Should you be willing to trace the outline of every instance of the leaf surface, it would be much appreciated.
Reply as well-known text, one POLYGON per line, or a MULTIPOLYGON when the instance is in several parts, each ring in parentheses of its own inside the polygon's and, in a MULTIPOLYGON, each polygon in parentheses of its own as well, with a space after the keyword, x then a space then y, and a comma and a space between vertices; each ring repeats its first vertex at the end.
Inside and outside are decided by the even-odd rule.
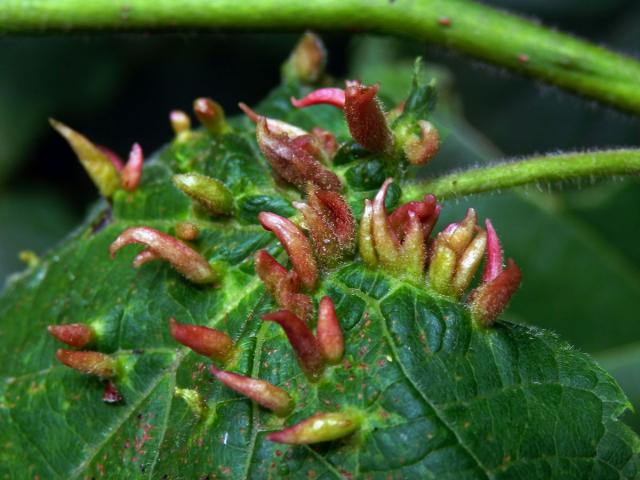
MULTIPOLYGON (((252 254, 262 247, 283 258, 271 235, 258 226, 252 208, 243 208, 248 197, 261 196, 256 202, 287 210, 295 193, 274 183, 264 160, 259 156, 248 121, 235 121, 236 132, 221 139, 204 134, 185 144, 171 144, 145 167, 141 188, 133 194, 117 192, 109 224, 103 226, 106 204, 59 248, 11 283, 0 299, 0 422, 0 478, 256 478, 432 478, 436 479, 531 478, 637 478, 639 471, 639 439, 616 418, 630 405, 616 382, 588 357, 544 330, 505 322, 487 331, 476 328, 465 306, 363 267, 357 260, 325 276, 313 299, 327 294, 334 300, 347 343, 344 362, 329 369, 318 383, 308 383, 280 327, 259 317, 276 308, 253 270, 252 254), (239 353, 225 368, 268 381, 290 392, 297 406, 293 414, 282 420, 216 382, 206 370, 207 361, 175 343, 166 326, 168 318, 222 329, 236 341, 239 353), (201 235, 194 245, 206 258, 226 265, 226 274, 218 287, 195 287, 164 263, 152 262, 135 271, 130 262, 141 247, 126 247, 111 261, 107 246, 128 226, 146 225, 171 233, 177 222, 187 219, 199 223, 201 235), (45 332, 48 324, 90 322, 101 334, 94 349, 117 356, 125 371, 118 384, 125 401, 111 406, 101 401, 102 383, 57 364, 53 353, 60 345, 45 332), (312 447, 279 445, 266 440, 266 435, 321 411, 335 411, 347 407, 361 411, 365 419, 362 429, 348 438, 312 447), (189 169, 220 178, 235 193, 242 214, 230 219, 204 218, 170 182, 171 174, 189 169), (176 388, 195 390, 207 407, 199 417, 176 392, 176 388)), ((339 113, 329 109, 288 114, 286 98, 302 93, 289 85, 274 93, 259 111, 280 112, 279 118, 296 117, 302 124, 345 132, 339 113)), ((356 192, 349 199, 355 206, 366 193, 356 192)))

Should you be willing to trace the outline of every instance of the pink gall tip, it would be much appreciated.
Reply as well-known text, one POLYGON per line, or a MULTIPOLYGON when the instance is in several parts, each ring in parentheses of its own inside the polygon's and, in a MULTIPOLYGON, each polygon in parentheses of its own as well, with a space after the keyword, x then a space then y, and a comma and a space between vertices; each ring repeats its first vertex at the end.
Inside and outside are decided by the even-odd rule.
POLYGON ((309 328, 303 321, 287 309, 263 315, 262 320, 278 323, 284 331, 297 356, 300 366, 310 380, 314 381, 318 380, 325 367, 325 360, 320 348, 318 342, 309 328))
POLYGON ((295 186, 303 192, 310 183, 324 190, 341 191, 342 183, 337 175, 323 166, 320 160, 326 158, 326 153, 316 146, 318 142, 313 142, 314 137, 305 132, 301 134, 294 134, 291 130, 290 125, 261 117, 257 121, 256 137, 259 148, 272 167, 277 177, 295 186))
POLYGON ((268 382, 217 369, 214 365, 209 366, 210 373, 216 377, 219 381, 229 388, 249 398, 264 407, 283 417, 289 415, 293 409, 294 403, 288 393, 282 389, 268 382))
POLYGON ((258 114, 253 110, 246 104, 242 102, 238 102, 238 106, 242 111, 252 122, 257 124, 260 119, 265 117, 262 116, 258 114))
POLYGON ((146 249, 155 255, 155 258, 146 252, 142 258, 137 258, 133 266, 158 258, 168 261, 175 269, 193 283, 202 284, 211 284, 218 278, 216 274, 203 256, 176 238, 149 227, 132 227, 121 233, 110 246, 109 250, 112 258, 115 258, 116 253, 122 248, 131 244, 141 244, 147 247, 146 249))
POLYGON ((233 349, 233 340, 226 334, 218 330, 204 326, 183 324, 176 321, 175 318, 169 318, 169 325, 170 332, 173 338, 180 343, 186 346, 195 352, 206 357, 219 361, 224 361, 228 359, 233 349))
POLYGON ((506 308, 510 300, 519 287, 521 282, 521 272, 519 268, 513 260, 509 258, 506 268, 492 280, 486 283, 482 283, 479 287, 474 290, 470 296, 470 307, 472 316, 476 322, 482 326, 487 327, 493 325, 499 316, 506 308))
POLYGON ((313 300, 308 296, 300 293, 300 281, 299 277, 295 271, 290 272, 265 250, 261 250, 256 253, 255 260, 255 271, 264 283, 267 290, 274 298, 279 307, 291 311, 306 322, 310 321, 313 313, 313 300))
POLYGON ((486 218, 485 223, 487 235, 487 245, 485 266, 482 278, 482 282, 489 282, 495 279, 503 270, 503 251, 497 234, 490 220, 486 218))
POLYGON ((298 127, 280 120, 265 117, 257 113, 244 103, 239 101, 238 106, 253 123, 257 124, 262 120, 266 121, 267 130, 274 135, 283 135, 290 140, 300 137, 309 135, 308 132, 298 127))
POLYGON ((93 341, 95 338, 95 331, 88 325, 80 323, 73 323, 75 324, 57 325, 51 325, 47 327, 49 333, 58 340, 70 346, 78 348, 82 348, 93 341))
POLYGON ((279 443, 297 445, 312 444, 336 440, 343 438, 355 432, 361 426, 361 416, 354 413, 318 413, 292 426, 281 431, 271 433, 267 437, 268 440, 279 443))
POLYGON ((265 250, 260 250, 256 253, 255 262, 256 271, 262 280, 269 285, 277 286, 278 288, 289 289, 296 292, 299 288, 299 276, 294 272, 290 272, 265 250))
POLYGON ((127 162, 125 166, 121 172, 122 186, 127 191, 132 192, 136 190, 139 184, 143 169, 144 157, 142 149, 138 143, 134 143, 127 162))
POLYGON ((191 130, 191 121, 188 115, 184 111, 178 110, 174 110, 170 112, 169 118, 172 129, 177 136, 183 135, 187 133, 191 130))
POLYGON ((436 197, 431 194, 425 195, 424 201, 413 201, 402 205, 395 209, 389 217, 390 224, 395 233, 403 239, 409 230, 410 226, 409 218, 410 214, 415 214, 423 229, 424 237, 428 238, 432 231, 438 219, 442 207, 437 202, 436 197))
POLYGON ((116 372, 116 363, 113 358, 103 353, 92 351, 72 351, 59 348, 56 352, 56 356, 59 361, 66 366, 83 373, 96 376, 103 378, 110 378, 115 376, 116 372))
POLYGON ((288 219, 276 214, 269 212, 261 212, 258 217, 259 220, 264 229, 273 232, 286 250, 292 265, 295 271, 298 275, 303 285, 308 289, 314 289, 318 278, 318 269, 312 251, 311 244, 304 234, 301 229, 288 219))
POLYGON ((327 362, 331 364, 336 364, 340 362, 344 353, 344 340, 343 335, 335 309, 333 301, 330 297, 326 296, 321 299, 318 311, 317 334, 317 340, 327 362))
POLYGON ((209 98, 201 97, 195 100, 193 104, 193 109, 196 116, 202 125, 211 133, 215 135, 219 135, 229 132, 230 128, 226 121, 224 111, 218 103, 209 98))
POLYGON ((309 106, 323 104, 330 105, 344 110, 345 104, 345 92, 343 89, 335 88, 321 88, 310 93, 301 99, 297 99, 292 96, 290 100, 293 106, 297 108, 304 108, 309 106))

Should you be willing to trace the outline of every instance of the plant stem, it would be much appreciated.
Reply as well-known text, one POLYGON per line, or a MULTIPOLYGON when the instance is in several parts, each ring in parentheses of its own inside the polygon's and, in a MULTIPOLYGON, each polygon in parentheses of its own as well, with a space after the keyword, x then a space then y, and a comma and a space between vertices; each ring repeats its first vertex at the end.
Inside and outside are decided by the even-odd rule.
POLYGON ((585 153, 575 153, 538 157, 519 161, 500 163, 485 167, 454 173, 430 180, 412 183, 403 187, 403 202, 418 200, 427 193, 434 193, 440 200, 513 187, 530 183, 570 180, 584 177, 640 174, 640 150, 611 150, 585 153))
POLYGON ((640 113, 640 61, 551 30, 532 22, 468 0, 169 0, 1 0, 0 5, 0 33, 25 33, 55 31, 120 30, 248 29, 297 30, 308 28, 324 30, 368 31, 402 36, 446 46, 495 64, 529 75, 629 112, 640 113))

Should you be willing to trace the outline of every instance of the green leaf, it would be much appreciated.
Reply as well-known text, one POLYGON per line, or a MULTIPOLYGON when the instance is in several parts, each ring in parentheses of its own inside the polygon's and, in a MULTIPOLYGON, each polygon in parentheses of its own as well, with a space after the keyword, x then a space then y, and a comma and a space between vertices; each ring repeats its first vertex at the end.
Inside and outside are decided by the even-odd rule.
MULTIPOLYGON (((617 351, 632 348, 640 333, 637 313, 640 294, 640 255, 636 240, 640 234, 640 224, 634 210, 628 207, 640 203, 640 189, 637 181, 628 179, 602 182, 587 189, 564 184, 563 191, 546 185, 447 202, 439 226, 459 220, 470 206, 476 207, 481 218, 491 218, 502 240, 507 255, 514 258, 523 271, 523 286, 507 312, 507 317, 514 321, 529 323, 555 331, 581 349, 605 359, 617 351)), ((441 91, 450 83, 448 73, 436 65, 429 64, 424 70, 438 78, 440 100, 434 117, 439 128, 447 131, 441 152, 423 173, 432 175, 458 168, 467 168, 499 159, 503 155, 483 135, 466 122, 458 108, 459 100, 451 90, 441 91)), ((400 62, 388 53, 397 47, 397 42, 389 39, 368 39, 360 44, 355 56, 358 75, 369 82, 384 75, 383 92, 398 103, 408 91, 411 83, 410 70, 411 58, 400 62), (386 58, 387 65, 369 61, 373 58, 386 58)), ((619 377, 617 369, 612 371, 631 397, 636 411, 640 411, 640 399, 627 375, 619 377)), ((635 414, 625 416, 637 429, 640 425, 640 416, 635 414)), ((501 118, 499 128, 504 130, 505 118, 501 118)))
MULTIPOLYGON (((345 338, 346 350, 344 362, 328 369, 317 383, 310 383, 303 374, 280 327, 259 317, 277 308, 253 270, 253 253, 264 247, 280 255, 272 236, 253 222, 251 207, 238 219, 204 217, 170 181, 173 174, 190 169, 217 178, 239 196, 263 195, 266 205, 286 206, 296 193, 276 185, 253 140, 253 127, 247 122, 235 122, 236 132, 220 138, 199 132, 189 143, 170 145, 146 165, 138 192, 117 192, 107 226, 96 227, 110 208, 102 202, 93 217, 60 247, 12 282, 0 299, 0 478, 214 478, 390 478, 636 478, 640 472, 640 440, 618 418, 630 405, 616 382, 590 359, 547 331, 502 321, 488 331, 473 324, 466 306, 363 267, 359 259, 324 275, 314 301, 327 294, 334 300, 345 338), (170 316, 182 322, 215 327, 233 337, 238 353, 224 368, 271 382, 290 393, 297 406, 289 417, 281 419, 216 382, 207 371, 209 361, 176 344, 166 326, 170 316), (220 285, 204 287, 191 284, 163 262, 152 262, 135 269, 130 264, 140 247, 125 247, 113 261, 107 247, 126 228, 142 224, 168 233, 182 220, 196 221, 201 234, 192 246, 225 271, 220 285), (89 322, 100 334, 93 349, 116 356, 124 372, 116 381, 124 400, 116 405, 101 402, 103 383, 58 364, 53 353, 60 345, 46 331, 47 324, 89 322), (344 439, 312 447, 279 445, 267 440, 266 435, 322 411, 336 411, 347 407, 361 412, 364 420, 361 430, 344 439), (195 390, 207 407, 198 416, 174 389, 195 390)), ((284 120, 345 130, 339 111, 291 112, 285 100, 294 93, 289 86, 276 91, 258 111, 273 112, 284 120)), ((362 192, 348 192, 349 202, 361 204, 362 192)))
MULTIPOLYGON (((599 353, 596 358, 600 365, 612 374, 620 384, 631 401, 635 406, 640 405, 640 347, 637 343, 599 353)), ((637 413, 634 415, 627 414, 625 420, 633 426, 637 432, 640 427, 640 419, 637 413)))

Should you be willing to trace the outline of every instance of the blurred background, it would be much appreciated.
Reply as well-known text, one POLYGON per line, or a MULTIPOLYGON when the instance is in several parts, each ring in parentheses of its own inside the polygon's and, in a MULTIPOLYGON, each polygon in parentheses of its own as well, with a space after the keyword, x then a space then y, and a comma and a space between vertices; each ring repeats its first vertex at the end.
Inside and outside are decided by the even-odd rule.
MULTIPOLYGON (((196 96, 211 96, 222 104, 229 115, 238 114, 237 101, 255 104, 279 81, 279 68, 299 36, 290 34, 182 34, 115 34, 0 38, 0 285, 11 273, 23 269, 18 252, 29 249, 41 255, 58 243, 85 215, 98 194, 68 147, 48 126, 47 117, 56 117, 124 156, 136 140, 150 154, 172 137, 167 114, 174 108, 188 110, 196 96)), ((509 319, 549 328, 593 356, 618 379, 633 402, 640 407, 640 186, 637 179, 612 179, 560 185, 541 185, 447 204, 445 219, 459 217, 470 202, 485 216, 490 216, 504 240, 506 251, 522 266, 525 281, 508 312, 509 319)), ((426 174, 538 153, 636 145, 640 142, 640 119, 628 116, 558 90, 432 46, 389 39, 341 34, 324 34, 330 55, 329 72, 337 77, 351 75, 382 83, 382 91, 392 100, 401 99, 407 91, 413 57, 423 55, 429 74, 438 78, 440 97, 436 122, 445 134, 444 148, 426 174)), ((630 0, 497 0, 488 3, 540 19, 543 23, 632 55, 640 51, 640 3, 630 0)), ((625 418, 640 431, 638 416, 631 413, 625 418)))

